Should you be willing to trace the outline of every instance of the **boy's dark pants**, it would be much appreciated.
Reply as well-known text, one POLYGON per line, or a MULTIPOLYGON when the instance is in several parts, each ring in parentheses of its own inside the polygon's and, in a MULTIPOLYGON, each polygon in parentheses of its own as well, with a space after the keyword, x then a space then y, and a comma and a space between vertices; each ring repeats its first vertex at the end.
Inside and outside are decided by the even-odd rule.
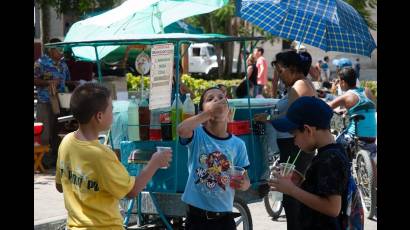
POLYGON ((186 230, 236 230, 236 225, 234 219, 232 215, 225 215, 222 217, 211 219, 206 218, 203 213, 198 213, 198 209, 190 211, 192 207, 191 205, 188 209, 187 213, 187 217, 185 227, 186 230))
MULTIPOLYGON (((287 222, 287 230, 297 230, 301 229, 299 218, 300 206, 300 202, 293 198, 289 196, 284 194, 283 197, 283 206, 285 211, 287 222)), ((277 143, 280 151, 280 163, 286 162, 289 156, 290 156, 289 162, 293 162, 296 156, 300 149, 294 144, 294 138, 286 138, 284 139, 277 139, 277 143)), ((295 163, 295 170, 304 176, 311 162, 314 155, 310 153, 306 153, 302 151, 299 156, 295 163)))

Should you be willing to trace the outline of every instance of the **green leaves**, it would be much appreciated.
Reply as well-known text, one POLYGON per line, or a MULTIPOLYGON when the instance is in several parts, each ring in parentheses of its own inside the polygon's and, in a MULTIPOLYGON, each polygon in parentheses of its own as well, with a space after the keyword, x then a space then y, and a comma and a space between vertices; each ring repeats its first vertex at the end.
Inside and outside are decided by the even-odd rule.
MULTIPOLYGON (((193 101, 196 104, 198 104, 201 96, 204 91, 208 88, 216 86, 219 84, 224 84, 227 88, 227 93, 228 97, 233 98, 234 92, 236 88, 242 80, 238 79, 232 80, 206 80, 199 78, 197 79, 190 76, 191 75, 184 74, 181 78, 182 83, 184 83, 187 87, 193 91, 195 97, 193 101)), ((131 72, 126 74, 127 83, 127 87, 128 91, 139 91, 141 86, 141 76, 134 76, 131 72)), ((148 90, 150 82, 150 77, 144 77, 143 82, 144 86, 144 90, 148 90)))
POLYGON ((365 87, 369 88, 374 96, 377 97, 377 81, 360 81, 360 83, 361 87, 365 87))

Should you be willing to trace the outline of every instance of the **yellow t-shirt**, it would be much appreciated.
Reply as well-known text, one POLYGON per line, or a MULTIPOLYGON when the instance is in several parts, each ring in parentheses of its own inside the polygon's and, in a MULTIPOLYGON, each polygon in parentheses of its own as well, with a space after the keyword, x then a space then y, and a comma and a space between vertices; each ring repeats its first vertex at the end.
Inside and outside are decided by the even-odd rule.
POLYGON ((119 200, 129 193, 134 185, 135 178, 130 176, 113 151, 104 145, 100 144, 98 140, 92 141, 83 141, 76 139, 73 132, 64 137, 59 148, 56 169, 56 183, 62 184, 65 204, 68 214, 67 227, 72 230, 83 229, 102 229, 111 230, 123 229, 122 225, 123 219, 119 210, 119 200))

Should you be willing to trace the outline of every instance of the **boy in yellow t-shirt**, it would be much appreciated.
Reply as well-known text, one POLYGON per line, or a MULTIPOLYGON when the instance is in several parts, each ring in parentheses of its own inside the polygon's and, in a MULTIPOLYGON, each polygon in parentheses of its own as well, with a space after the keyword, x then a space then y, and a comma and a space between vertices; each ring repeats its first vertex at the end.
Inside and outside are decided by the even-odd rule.
POLYGON ((122 218, 119 208, 119 200, 124 197, 133 198, 141 191, 159 168, 168 166, 172 156, 171 152, 160 153, 156 152, 138 177, 130 176, 113 151, 98 141, 99 132, 109 129, 112 123, 112 101, 109 90, 101 84, 87 83, 75 89, 70 102, 70 109, 80 125, 78 130, 65 136, 59 147, 56 169, 56 187, 58 191, 64 193, 65 206, 68 212, 67 228, 72 230, 77 229, 122 229, 122 218))

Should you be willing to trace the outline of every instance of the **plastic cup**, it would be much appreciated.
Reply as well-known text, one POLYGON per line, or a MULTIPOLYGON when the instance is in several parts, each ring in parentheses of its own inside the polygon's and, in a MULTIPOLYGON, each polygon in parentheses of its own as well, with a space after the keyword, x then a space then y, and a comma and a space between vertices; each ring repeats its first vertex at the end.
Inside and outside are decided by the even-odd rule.
POLYGON ((245 171, 245 169, 241 167, 237 166, 234 166, 230 168, 229 167, 228 171, 230 178, 230 187, 235 188, 233 189, 239 188, 238 184, 233 181, 239 181, 243 180, 245 171))
MULTIPOLYGON (((283 199, 283 193, 282 193, 278 191, 271 191, 270 190, 269 195, 272 200, 278 201, 282 201, 283 199)), ((270 180, 277 179, 277 177, 272 173, 270 177, 270 180)), ((273 170, 276 172, 278 172, 279 169, 282 170, 281 168, 274 168, 273 170)))
MULTIPOLYGON (((172 149, 171 147, 157 146, 156 149, 157 147, 157 152, 158 152, 162 153, 166 151, 171 151, 172 153, 172 149)), ((169 167, 161 167, 161 169, 166 169, 169 167)))
POLYGON ((280 163, 280 165, 281 175, 287 177, 291 177, 293 172, 295 168, 295 165, 290 163, 280 163))

